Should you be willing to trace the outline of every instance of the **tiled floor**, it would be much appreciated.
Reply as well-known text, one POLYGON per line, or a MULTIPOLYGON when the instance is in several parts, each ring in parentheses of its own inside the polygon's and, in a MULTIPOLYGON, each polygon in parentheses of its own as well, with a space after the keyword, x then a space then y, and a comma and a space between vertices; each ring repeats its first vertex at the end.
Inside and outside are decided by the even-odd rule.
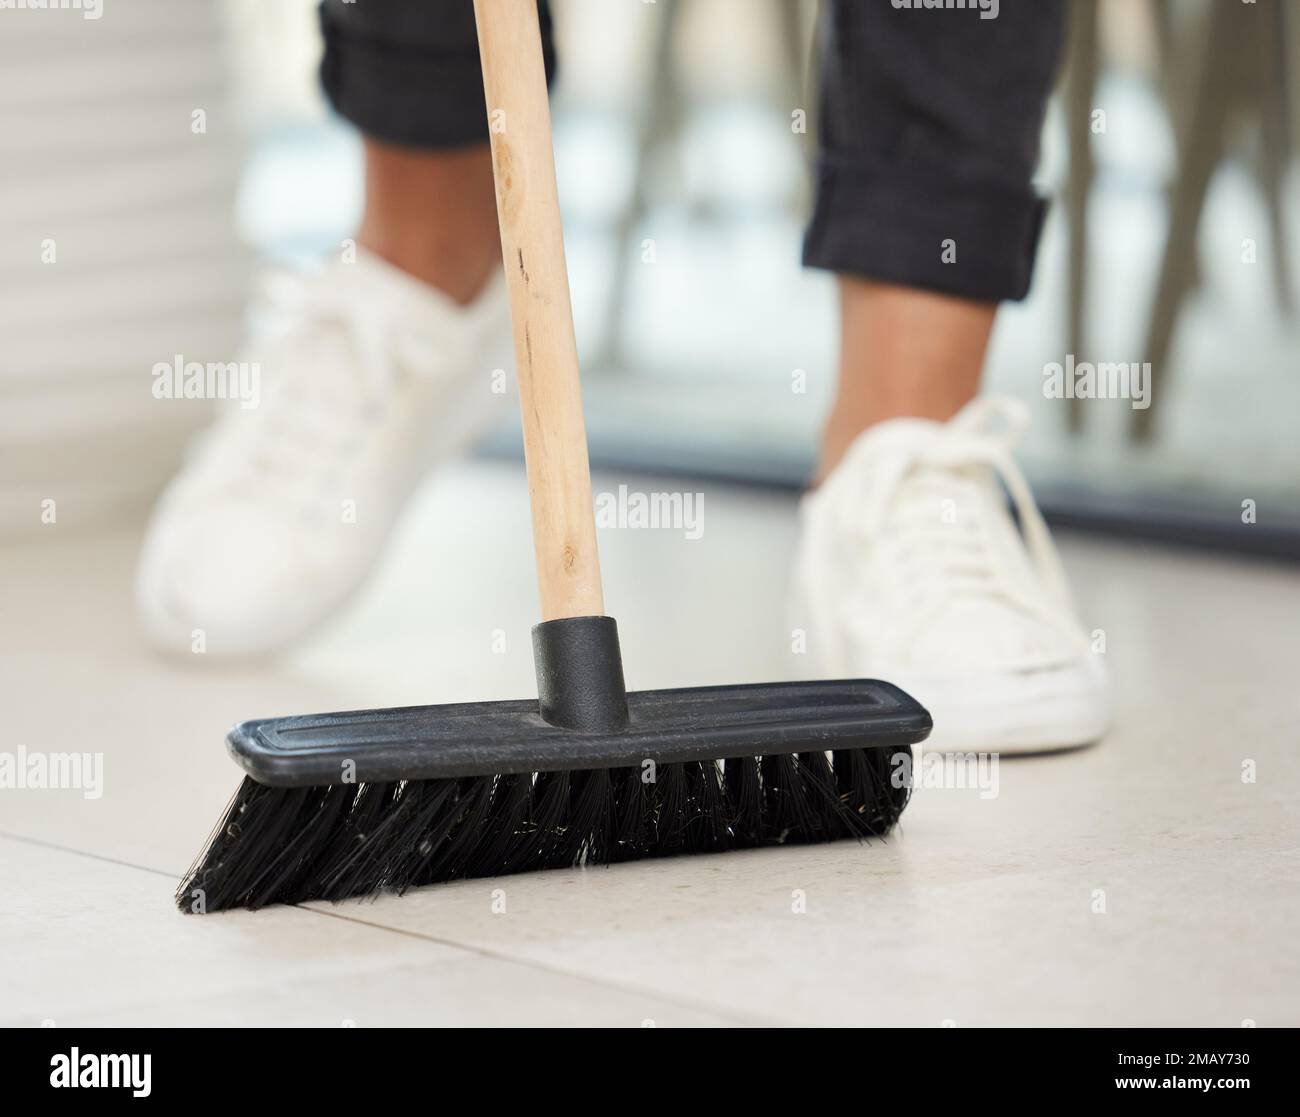
MULTIPOLYGON (((238 781, 220 741, 230 722, 262 714, 529 694, 532 686, 527 632, 535 611, 524 487, 514 466, 481 464, 459 468, 426 487, 376 581, 326 632, 287 659, 233 668, 202 657, 176 664, 150 655, 134 632, 127 593, 139 527, 81 536, 71 524, 1 553, 0 708, 5 712, 0 750, 103 751, 104 793, 94 801, 75 791, 0 791, 0 1024, 539 1024, 684 1025, 789 1023, 1008 1024, 1300 1024, 1300 959, 1293 942, 1300 911, 1300 698, 1300 579, 1283 567, 1070 539, 1064 549, 1091 627, 1103 628, 1119 697, 1118 727, 1098 749, 1003 762, 994 799, 975 791, 921 787, 890 843, 777 850, 459 883, 393 900, 188 918, 175 914, 170 893, 238 781)), ((757 680, 805 673, 780 604, 795 525, 790 500, 708 485, 703 539, 652 531, 603 532, 609 611, 621 620, 630 685, 642 687, 757 680)))

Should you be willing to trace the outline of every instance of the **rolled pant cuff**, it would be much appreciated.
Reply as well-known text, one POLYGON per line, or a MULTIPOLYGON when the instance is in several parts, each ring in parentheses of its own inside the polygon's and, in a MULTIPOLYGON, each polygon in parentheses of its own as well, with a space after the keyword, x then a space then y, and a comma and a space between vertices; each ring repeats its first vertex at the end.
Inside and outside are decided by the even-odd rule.
MULTIPOLYGON (((362 35, 351 29, 344 33, 322 14, 324 49, 320 70, 324 92, 335 111, 358 127, 367 138, 405 146, 434 149, 463 147, 488 141, 487 116, 478 51, 452 50, 441 52, 425 43, 406 48, 362 35)), ((543 45, 548 82, 555 73, 555 51, 549 42, 543 45)))
POLYGON ((982 301, 1019 300, 1028 292, 1037 245, 1047 204, 1031 191, 1012 191, 986 182, 962 182, 958 176, 880 174, 877 166, 837 166, 824 159, 819 169, 813 215, 804 240, 803 261, 805 265, 982 301))

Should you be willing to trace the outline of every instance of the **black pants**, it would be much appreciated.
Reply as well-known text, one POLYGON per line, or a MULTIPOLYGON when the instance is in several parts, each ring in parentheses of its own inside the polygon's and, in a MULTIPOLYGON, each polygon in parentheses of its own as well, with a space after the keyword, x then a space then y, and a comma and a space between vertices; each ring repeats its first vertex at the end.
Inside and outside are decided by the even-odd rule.
MULTIPOLYGON (((1064 0, 966 1, 967 7, 894 7, 903 0, 826 0, 820 15, 820 147, 814 208, 805 239, 804 262, 811 266, 983 300, 1018 299, 1027 292, 1045 205, 1031 187, 1044 108, 1060 52, 1064 0)), ((486 141, 486 118, 472 8, 468 0, 323 0, 321 13, 326 45, 321 73, 325 89, 336 110, 376 140, 443 149, 486 141)), ((550 13, 542 0, 541 21, 548 74, 555 70, 550 13)))

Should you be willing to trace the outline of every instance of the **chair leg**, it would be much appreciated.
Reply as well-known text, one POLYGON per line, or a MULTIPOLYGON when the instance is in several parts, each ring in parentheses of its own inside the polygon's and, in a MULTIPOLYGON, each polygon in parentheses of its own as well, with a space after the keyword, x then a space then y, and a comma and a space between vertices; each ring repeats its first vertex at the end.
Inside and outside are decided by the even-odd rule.
POLYGON ((612 232, 615 256, 605 299, 604 329, 600 346, 590 361, 592 367, 611 367, 621 362, 623 313, 627 303, 631 269, 634 261, 633 238, 648 208, 645 186, 648 165, 653 153, 676 129, 681 115, 677 82, 672 69, 672 42, 680 11, 678 0, 661 0, 655 22, 655 37, 649 88, 644 102, 647 108, 635 118, 635 151, 632 172, 632 193, 612 232))
MULTIPOLYGON (((1069 177, 1064 195, 1069 229, 1068 314, 1067 332, 1069 349, 1080 360, 1086 360, 1087 217, 1088 203, 1095 174, 1091 143, 1091 114, 1098 71, 1098 4, 1093 0, 1072 0, 1070 15, 1069 52, 1063 96, 1067 119, 1069 159, 1069 177)), ((1071 434, 1078 434, 1083 428, 1082 400, 1073 398, 1068 401, 1067 422, 1071 434)))
POLYGON ((1261 183, 1269 219, 1271 242, 1276 248, 1272 255, 1275 288, 1280 310, 1289 317, 1295 310, 1294 280, 1286 247, 1289 243, 1284 188, 1292 152, 1289 113, 1286 44, 1288 40, 1287 20, 1297 17, 1293 7, 1290 11, 1285 4, 1275 4, 1273 11, 1273 31, 1263 33, 1260 48, 1267 62, 1259 82, 1261 133, 1261 183))
POLYGON ((1193 280, 1198 228, 1209 182, 1223 152, 1230 113, 1240 98, 1253 44, 1249 21, 1238 18, 1237 5, 1215 5, 1200 51, 1199 74, 1191 110, 1186 119, 1187 130, 1179 147, 1182 164, 1172 194, 1168 235, 1149 323, 1143 358, 1151 364, 1151 407, 1131 412, 1131 434, 1138 442, 1151 440, 1160 393, 1170 385, 1165 363, 1181 306, 1193 280))

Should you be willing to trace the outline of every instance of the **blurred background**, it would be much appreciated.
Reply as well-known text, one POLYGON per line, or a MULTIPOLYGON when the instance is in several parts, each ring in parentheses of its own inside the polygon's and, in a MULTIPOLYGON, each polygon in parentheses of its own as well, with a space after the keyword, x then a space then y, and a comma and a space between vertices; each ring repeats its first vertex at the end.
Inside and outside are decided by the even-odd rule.
MULTIPOLYGON (((1040 186, 1054 198, 1029 299, 1004 311, 987 366, 987 387, 1025 399, 1037 413, 1023 457, 1048 517, 1092 529, 1300 556, 1300 330, 1296 320, 1300 190, 1292 156, 1300 126, 1300 3, 1258 0, 1245 20, 1210 0, 1076 0, 1064 72, 1045 126, 1040 186), (1042 367, 1073 353, 1078 360, 1152 361, 1156 387, 1147 413, 1118 400, 1080 408, 1042 395, 1042 367), (1257 523, 1242 525, 1242 501, 1256 501, 1257 523)), ((135 0, 105 6, 98 21, 72 10, 7 21, 0 43, 0 269, 0 469, 0 530, 13 535, 39 530, 39 498, 58 487, 62 523, 89 527, 149 504, 208 405, 152 406, 150 370, 157 359, 231 360, 256 301, 258 267, 327 257, 352 233, 362 199, 357 136, 327 111, 317 86, 318 30, 313 0, 135 0)), ((815 124, 813 0, 555 0, 562 69, 554 100, 559 176, 596 463, 792 487, 804 482, 834 379, 834 282, 798 266, 815 124), (807 111, 807 135, 791 129, 793 111, 807 111), (794 370, 806 374, 807 394, 791 393, 794 370)), ((517 454, 513 423, 487 449, 517 454)))

